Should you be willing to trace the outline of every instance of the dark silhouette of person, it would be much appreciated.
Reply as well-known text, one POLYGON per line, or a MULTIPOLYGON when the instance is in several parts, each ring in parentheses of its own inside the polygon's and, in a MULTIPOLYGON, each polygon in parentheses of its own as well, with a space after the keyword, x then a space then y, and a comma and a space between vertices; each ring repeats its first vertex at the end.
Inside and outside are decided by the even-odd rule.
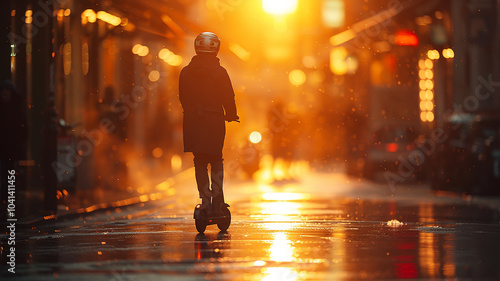
POLYGON ((128 181, 125 152, 127 148, 124 148, 127 138, 127 123, 125 118, 120 118, 120 114, 115 109, 123 106, 120 100, 115 99, 115 92, 113 86, 107 86, 105 90, 102 102, 99 105, 99 120, 106 120, 109 124, 108 129, 104 131, 103 139, 99 146, 96 147, 95 154, 96 175, 98 175, 97 179, 98 183, 107 188, 113 188, 117 189, 127 187, 128 181))
POLYGON ((221 66, 217 56, 220 46, 220 39, 212 32, 203 32, 195 38, 195 47, 196 55, 192 59, 188 66, 182 69, 179 80, 179 98, 184 112, 183 127, 183 134, 184 152, 193 152, 194 158, 195 174, 199 195, 202 200, 202 209, 206 210, 208 215, 221 215, 221 209, 224 205, 223 184, 223 166, 222 151, 226 132, 225 121, 239 121, 237 113, 233 88, 227 71, 221 66), (211 186, 208 173, 208 163, 211 168, 211 186))

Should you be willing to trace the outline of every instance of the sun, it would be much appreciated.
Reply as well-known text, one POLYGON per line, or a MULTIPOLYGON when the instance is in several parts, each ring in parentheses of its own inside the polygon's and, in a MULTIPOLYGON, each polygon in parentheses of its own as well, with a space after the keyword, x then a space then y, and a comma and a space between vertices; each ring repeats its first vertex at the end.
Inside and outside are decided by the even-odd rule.
POLYGON ((263 3, 262 3, 264 11, 270 14, 279 15, 289 14, 294 12, 296 9, 298 0, 263 0, 263 3))

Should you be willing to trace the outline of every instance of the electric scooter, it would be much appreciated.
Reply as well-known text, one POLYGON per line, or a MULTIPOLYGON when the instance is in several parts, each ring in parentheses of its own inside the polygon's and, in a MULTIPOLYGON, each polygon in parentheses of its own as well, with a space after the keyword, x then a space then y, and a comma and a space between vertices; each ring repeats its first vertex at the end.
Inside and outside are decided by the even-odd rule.
POLYGON ((231 214, 228 208, 230 204, 224 203, 222 210, 222 215, 216 216, 208 216, 207 211, 201 208, 201 204, 197 204, 195 208, 194 213, 195 224, 196 228, 199 233, 204 233, 205 230, 208 224, 209 225, 217 224, 218 228, 222 231, 226 231, 229 227, 231 222, 231 214))

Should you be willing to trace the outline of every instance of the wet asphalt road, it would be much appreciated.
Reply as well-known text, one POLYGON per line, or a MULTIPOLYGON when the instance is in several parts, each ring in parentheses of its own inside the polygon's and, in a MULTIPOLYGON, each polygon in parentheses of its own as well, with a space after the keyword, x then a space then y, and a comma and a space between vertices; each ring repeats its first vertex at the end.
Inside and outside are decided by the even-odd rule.
POLYGON ((231 205, 232 223, 227 232, 220 232, 215 225, 208 226, 204 234, 197 234, 191 213, 197 200, 193 180, 174 186, 172 196, 155 201, 107 212, 100 212, 83 217, 36 225, 30 229, 18 230, 16 249, 16 274, 8 273, 3 261, 0 278, 16 280, 290 280, 433 279, 454 280, 500 280, 500 218, 498 208, 490 208, 459 198, 435 196, 427 187, 411 184, 398 186, 393 194, 386 185, 350 179, 341 174, 311 174, 300 181, 271 185, 232 181, 226 184, 226 199, 231 205))

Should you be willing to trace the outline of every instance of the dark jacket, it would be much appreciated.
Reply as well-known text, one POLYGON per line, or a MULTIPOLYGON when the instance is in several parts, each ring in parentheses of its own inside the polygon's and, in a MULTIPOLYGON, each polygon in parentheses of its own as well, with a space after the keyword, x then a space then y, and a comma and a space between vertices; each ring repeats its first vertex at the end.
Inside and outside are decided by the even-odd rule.
POLYGON ((225 114, 229 120, 233 120, 237 115, 233 89, 230 79, 225 69, 221 66, 217 57, 208 55, 195 55, 187 67, 183 68, 180 74, 179 85, 179 98, 184 111, 183 130, 184 152, 196 152, 214 154, 218 154, 222 153, 225 135, 225 114))

